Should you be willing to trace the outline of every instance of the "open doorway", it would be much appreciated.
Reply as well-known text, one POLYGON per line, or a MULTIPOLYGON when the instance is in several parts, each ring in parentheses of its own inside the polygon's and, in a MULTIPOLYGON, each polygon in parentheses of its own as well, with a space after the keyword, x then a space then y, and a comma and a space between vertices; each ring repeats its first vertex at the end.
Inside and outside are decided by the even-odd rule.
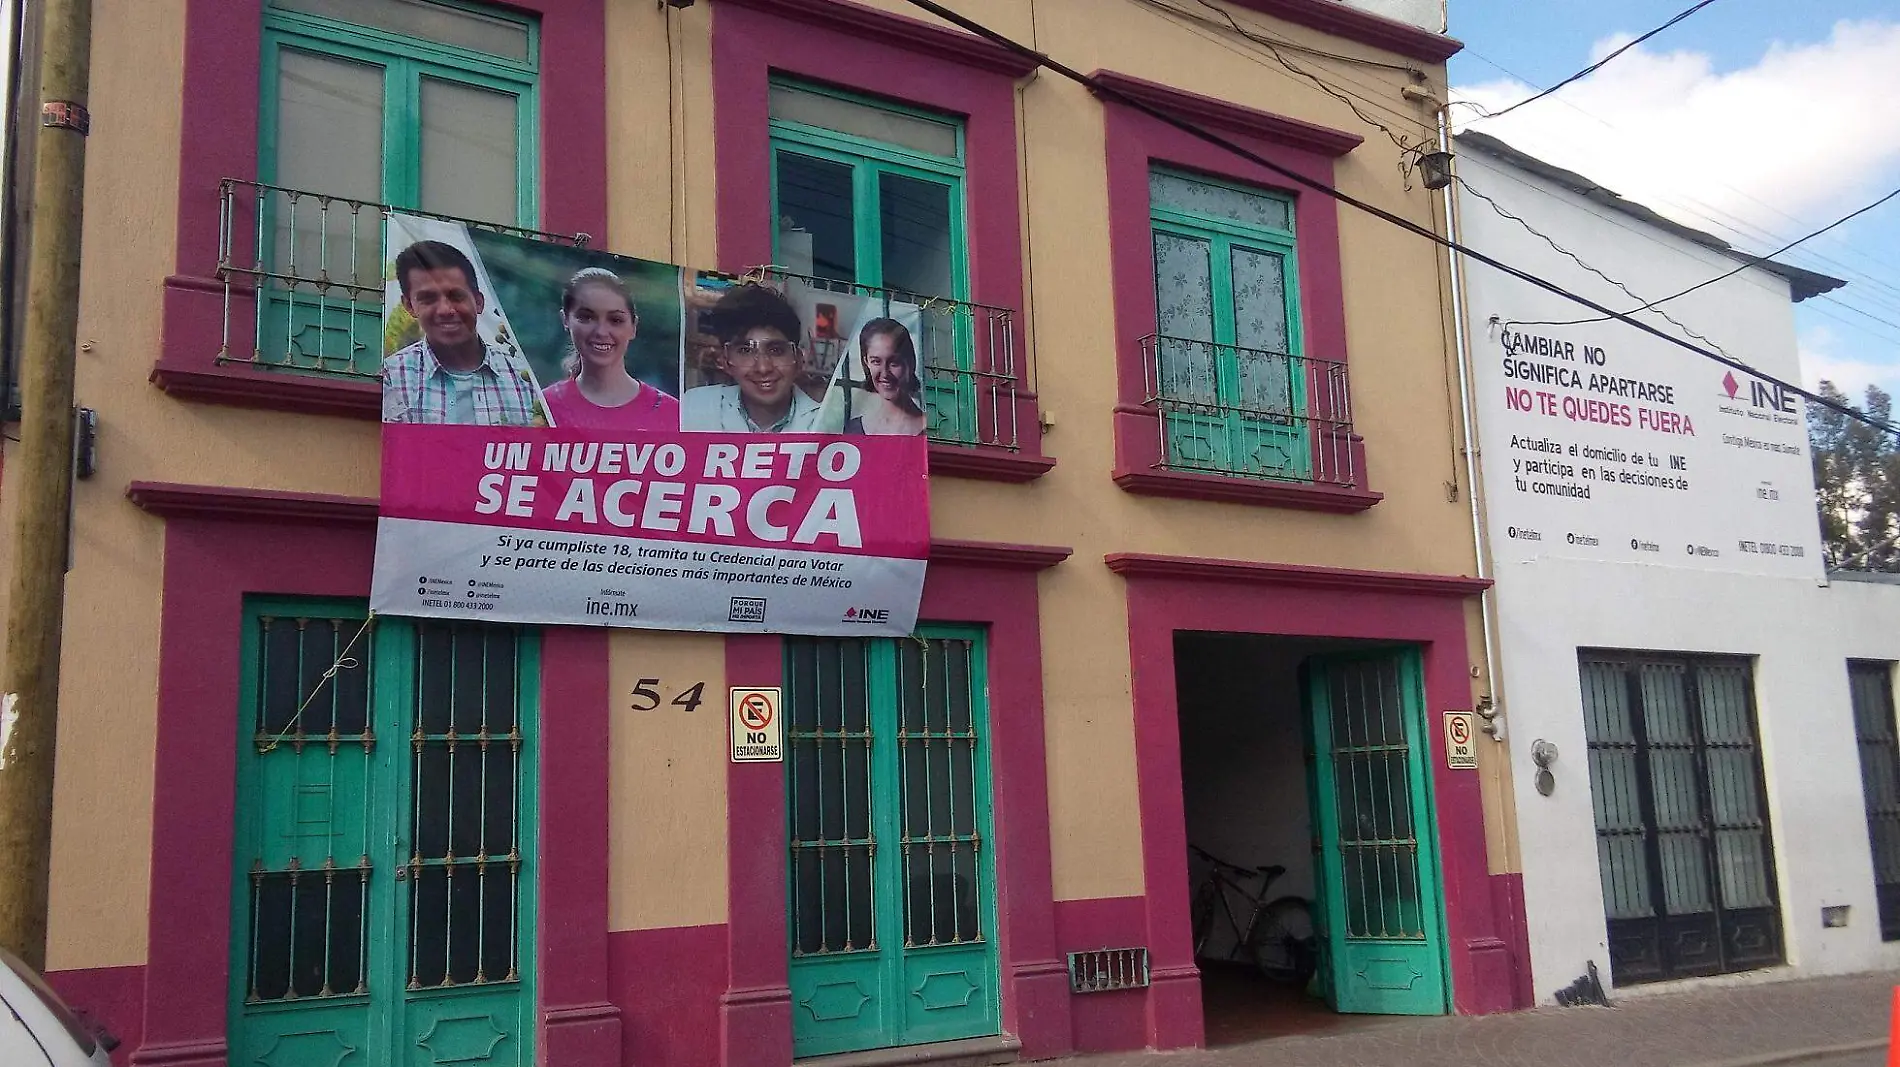
POLYGON ((1364 1015, 1444 1013, 1449 1002, 1439 872, 1432 840, 1420 660, 1411 646, 1241 634, 1181 632, 1174 638, 1192 925, 1201 973, 1206 1036, 1210 1046, 1337 1029, 1364 1015))

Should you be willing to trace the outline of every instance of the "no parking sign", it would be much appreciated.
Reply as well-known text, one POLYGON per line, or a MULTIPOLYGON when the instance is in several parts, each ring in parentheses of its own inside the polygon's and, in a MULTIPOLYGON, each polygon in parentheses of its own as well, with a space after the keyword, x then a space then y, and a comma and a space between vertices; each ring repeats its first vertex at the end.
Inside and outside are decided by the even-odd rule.
POLYGON ((781 690, 775 688, 731 688, 730 693, 730 706, 732 762, 782 762, 782 723, 780 714, 781 690))
POLYGON ((1474 732, 1473 713, 1469 711, 1447 711, 1444 716, 1447 766, 1452 770, 1477 768, 1474 732))

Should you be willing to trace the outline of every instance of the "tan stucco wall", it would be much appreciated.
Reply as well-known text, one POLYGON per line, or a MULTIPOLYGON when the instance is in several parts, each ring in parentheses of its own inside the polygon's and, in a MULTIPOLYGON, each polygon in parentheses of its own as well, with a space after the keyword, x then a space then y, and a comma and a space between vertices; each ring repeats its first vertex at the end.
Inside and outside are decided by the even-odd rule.
MULTIPOLYGON (((1041 577, 1046 723, 1055 887, 1063 900, 1143 892, 1124 585, 1100 563, 1107 551, 1137 551, 1405 571, 1472 573, 1472 545, 1447 359, 1437 257, 1425 242, 1346 209, 1339 216, 1354 400, 1380 505, 1357 516, 1128 496, 1111 482, 1114 347, 1100 104, 1081 88, 1044 72, 1020 92, 1030 346, 1057 469, 1026 487, 944 478, 933 482, 933 532, 940 537, 1072 545, 1074 557, 1041 577)), ((93 112, 81 326, 80 402, 101 412, 101 474, 80 487, 74 569, 70 579, 51 962, 61 968, 140 963, 145 955, 162 524, 124 501, 125 483, 139 478, 372 496, 379 468, 374 422, 269 413, 175 401, 146 381, 158 351, 163 277, 173 272, 179 112, 183 0, 96 0, 93 112)), ((712 263, 717 229, 709 35, 717 2, 667 14, 647 0, 608 3, 610 213, 603 248, 694 265, 712 263)), ((725 758, 722 695, 695 713, 614 711, 611 921, 615 930, 724 921, 725 917, 725 758)), ((1104 67, 1364 135, 1367 141, 1338 167, 1345 190, 1422 223, 1433 218, 1428 193, 1404 187, 1392 143, 1341 103, 1252 51, 1243 54, 1134 5, 1088 0, 963 0, 960 9, 1085 71, 1104 67)), ((724 687, 718 638, 622 632, 611 641, 616 700, 641 676, 724 687)), ((1507 770, 1498 746, 1483 759, 1494 869, 1514 869, 1507 770)), ((1312 58, 1301 61, 1424 121, 1429 113, 1397 97, 1405 75, 1312 58)), ((1287 39, 1362 56, 1376 52, 1244 12, 1239 17, 1287 39)), ((875 0, 878 6, 916 16, 903 0, 875 0)))
POLYGON ((726 771, 729 761, 724 640, 716 635, 626 630, 610 636, 612 710, 610 801, 610 930, 627 930, 723 923, 727 912, 726 771), (649 687, 662 695, 660 708, 643 712, 631 710, 631 695, 640 679, 658 679, 649 687), (701 707, 689 712, 671 702, 692 685, 703 683, 701 707))

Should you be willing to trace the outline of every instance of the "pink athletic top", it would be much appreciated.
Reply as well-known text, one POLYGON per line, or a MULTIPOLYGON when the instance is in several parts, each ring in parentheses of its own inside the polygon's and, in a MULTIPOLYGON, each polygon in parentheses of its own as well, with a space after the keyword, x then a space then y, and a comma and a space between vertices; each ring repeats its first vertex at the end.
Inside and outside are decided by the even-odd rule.
POLYGON ((617 407, 603 407, 587 399, 581 392, 575 379, 567 378, 545 389, 542 396, 555 427, 618 431, 677 431, 680 425, 678 400, 644 383, 633 399, 617 407))

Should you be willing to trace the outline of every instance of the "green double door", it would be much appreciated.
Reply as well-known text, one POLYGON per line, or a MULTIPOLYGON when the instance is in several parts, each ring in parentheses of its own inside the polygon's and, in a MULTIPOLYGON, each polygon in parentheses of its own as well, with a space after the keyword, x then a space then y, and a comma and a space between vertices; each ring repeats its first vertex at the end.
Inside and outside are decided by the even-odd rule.
POLYGON ((1305 665, 1305 694, 1312 741, 1311 808, 1317 845, 1315 919, 1323 939, 1320 985, 1329 1003, 1342 1013, 1432 1015, 1450 1010, 1441 883, 1428 778, 1431 756, 1419 654, 1411 649, 1312 657, 1305 665))
POLYGON ((237 786, 229 1054, 232 1067, 370 1067, 451 1064, 533 1065, 534 796, 533 753, 538 644, 515 627, 365 617, 356 605, 294 601, 252 604, 246 616, 237 786))
POLYGON ((982 634, 964 629, 922 627, 914 639, 796 639, 787 642, 786 715, 788 754, 790 984, 795 1055, 800 1057, 997 1034, 1000 1024, 985 676, 982 634))

